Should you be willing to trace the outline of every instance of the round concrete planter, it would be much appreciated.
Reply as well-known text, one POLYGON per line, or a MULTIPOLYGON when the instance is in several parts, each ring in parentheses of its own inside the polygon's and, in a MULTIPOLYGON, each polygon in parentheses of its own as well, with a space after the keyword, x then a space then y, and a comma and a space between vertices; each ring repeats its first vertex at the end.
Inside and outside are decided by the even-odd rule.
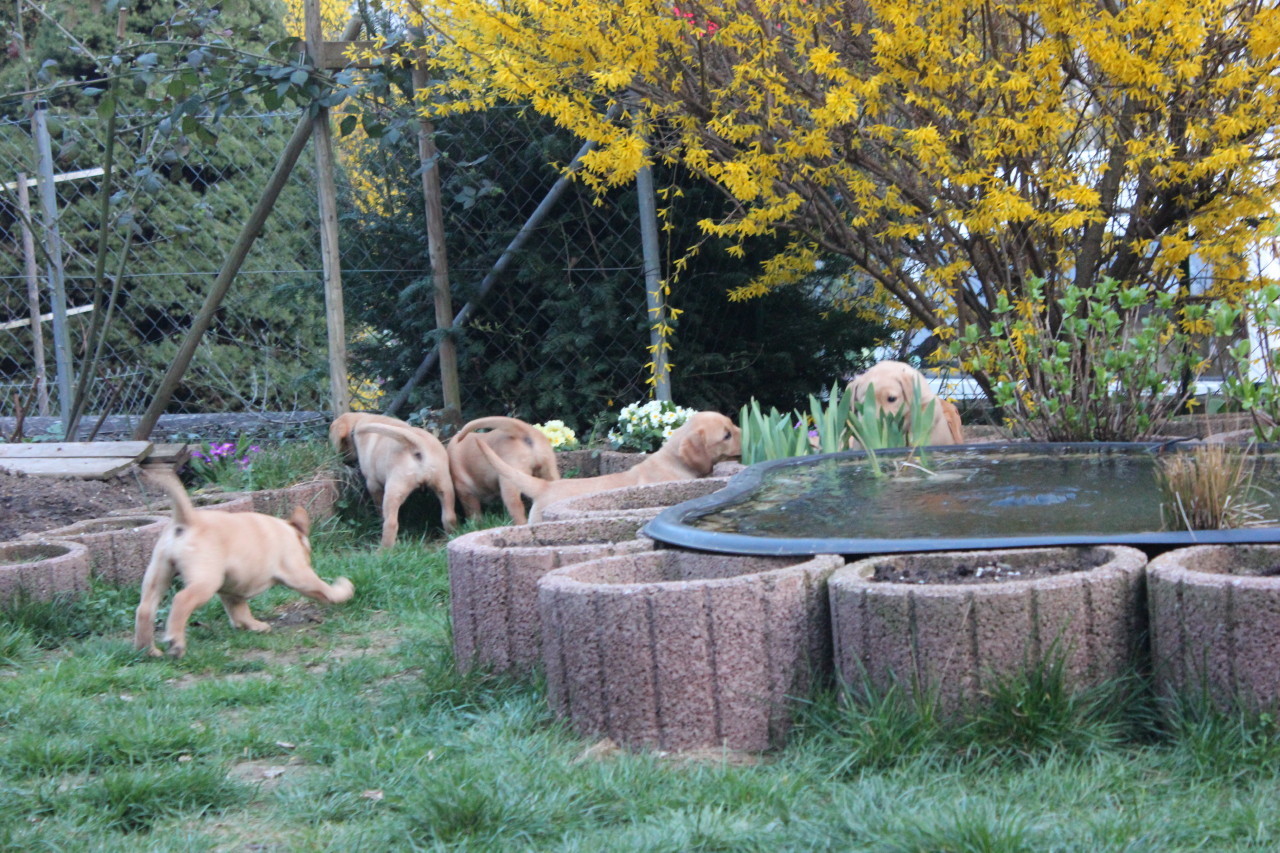
POLYGON ((982 701, 984 691, 1001 680, 1060 656, 1068 689, 1076 689, 1121 676, 1133 665, 1144 628, 1142 604, 1145 554, 1122 545, 911 554, 876 557, 853 562, 832 577, 829 587, 837 670, 846 684, 861 684, 864 678, 880 690, 895 682, 937 699, 944 713, 960 713, 982 701), (961 562, 969 567, 1001 566, 1008 570, 1004 580, 966 583, 918 583, 873 581, 876 568, 916 574, 939 571, 961 562), (1095 566, 1022 580, 1006 579, 1013 573, 1033 567, 1080 565, 1095 566))
POLYGON ((844 560, 835 556, 778 558, 727 556, 675 550, 665 550, 590 561, 549 573, 538 584, 549 698, 554 709, 586 737, 610 737, 623 744, 677 750, 716 747, 755 751, 781 745, 791 722, 791 701, 807 694, 815 678, 830 670, 830 633, 824 581, 844 560))
POLYGON ((36 600, 50 600, 58 594, 84 592, 89 588, 90 556, 88 547, 73 541, 51 541, 34 539, 0 543, 0 602, 9 603, 23 595, 36 600))
POLYGON ((1280 659, 1276 645, 1280 632, 1280 545, 1204 545, 1173 550, 1154 558, 1148 566, 1148 601, 1155 686, 1160 695, 1207 693, 1219 706, 1274 707, 1280 700, 1280 659))
POLYGON ((652 549, 652 540, 636 537, 641 521, 618 519, 538 523, 530 526, 510 526, 477 531, 457 537, 447 544, 455 659, 460 671, 484 665, 500 671, 526 671, 541 665, 541 631, 537 606, 537 581, 546 572, 586 560, 652 549))
MULTIPOLYGON (((254 511, 254 501, 252 493, 234 492, 211 492, 207 493, 194 493, 190 495, 193 504, 199 509, 212 509, 228 512, 245 512, 254 511)), ((119 509, 108 512, 106 516, 135 516, 141 514, 169 514, 172 508, 166 499, 162 498, 149 507, 119 509)))
POLYGON ((151 515, 128 515, 88 519, 67 526, 44 532, 33 538, 48 540, 67 540, 80 543, 89 550, 91 574, 106 582, 123 585, 139 582, 143 576, 157 541, 170 522, 169 516, 151 515))
POLYGON ((281 518, 288 518, 296 506, 303 506, 313 523, 331 518, 334 514, 337 500, 339 496, 338 481, 333 479, 316 479, 281 489, 262 490, 249 493, 252 497, 254 511, 281 518))
POLYGON ((701 478, 630 486, 564 499, 548 506, 543 512, 543 520, 549 521, 602 518, 628 518, 646 521, 655 517, 663 510, 678 503, 707 495, 724 487, 729 480, 723 478, 701 478))

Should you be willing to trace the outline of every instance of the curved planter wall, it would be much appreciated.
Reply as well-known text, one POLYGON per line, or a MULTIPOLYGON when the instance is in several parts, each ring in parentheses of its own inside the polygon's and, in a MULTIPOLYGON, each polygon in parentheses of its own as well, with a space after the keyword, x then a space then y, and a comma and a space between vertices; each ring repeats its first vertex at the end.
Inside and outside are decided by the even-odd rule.
POLYGON ((460 671, 479 665, 501 670, 524 670, 541 665, 541 631, 537 606, 537 581, 546 572, 586 560, 652 549, 652 540, 636 537, 642 521, 613 519, 548 522, 527 526, 509 526, 472 532, 453 539, 447 546, 455 659, 460 671))
POLYGON ((703 478, 699 479, 672 481, 630 486, 564 499, 548 506, 542 514, 545 521, 578 519, 627 517, 643 521, 650 520, 663 510, 678 503, 707 495, 723 488, 729 481, 725 478, 703 478))
POLYGON ((865 678, 881 690, 894 681, 936 696, 944 712, 955 713, 979 701, 985 688, 1053 655, 1062 655, 1068 687, 1079 688, 1122 675, 1132 664, 1144 631, 1142 606, 1145 554, 1122 545, 907 554, 871 558, 852 563, 830 579, 830 598, 837 669, 844 682, 858 685, 865 678), (1073 565, 1085 554, 1096 567, 1043 576, 1036 579, 965 583, 909 583, 872 581, 876 568, 916 574, 943 569, 962 562, 971 567, 1002 565, 1015 572, 1033 565, 1073 565))
MULTIPOLYGON (((194 493, 189 496, 197 509, 212 509, 229 512, 244 512, 255 511, 252 493, 234 492, 212 492, 208 493, 194 493)), ((141 508, 137 507, 114 510, 105 514, 108 516, 167 515, 171 512, 171 507, 167 500, 160 499, 152 506, 141 508)))
POLYGON ((1254 707, 1274 706, 1280 699, 1280 657, 1276 645, 1280 632, 1280 545, 1205 545, 1172 550, 1153 559, 1148 568, 1148 589, 1153 667, 1157 692, 1165 695, 1206 690, 1224 708, 1238 702, 1254 707))
POLYGON ((20 540, 0 543, 0 602, 9 603, 23 595, 39 600, 48 600, 61 593, 83 592, 89 588, 90 556, 88 549, 77 541, 20 540))
POLYGON ((48 540, 67 540, 80 543, 88 549, 92 574, 105 582, 123 585, 139 582, 145 573, 152 552, 161 534, 170 523, 169 517, 156 515, 131 515, 89 519, 67 526, 44 532, 33 538, 48 540))
POLYGON ((591 561, 549 573, 538 584, 549 697, 554 709, 585 736, 612 738, 622 743, 669 749, 716 747, 757 751, 782 744, 790 724, 790 700, 807 694, 814 679, 830 669, 830 634, 824 581, 844 560, 835 556, 776 558, 730 556, 668 550, 591 561))
POLYGON ((253 498, 253 511, 281 518, 288 518, 296 506, 303 506, 313 523, 328 519, 334 515, 339 492, 337 479, 317 479, 281 489, 262 490, 248 493, 253 498))

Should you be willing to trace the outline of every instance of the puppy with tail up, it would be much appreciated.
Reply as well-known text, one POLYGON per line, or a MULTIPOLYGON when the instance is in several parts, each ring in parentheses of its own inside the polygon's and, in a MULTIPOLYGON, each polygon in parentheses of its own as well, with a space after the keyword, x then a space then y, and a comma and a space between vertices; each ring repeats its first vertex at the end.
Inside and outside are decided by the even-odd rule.
POLYGON ((260 632, 270 631, 270 625, 253 618, 247 601, 278 583, 318 601, 333 604, 349 601, 355 589, 346 577, 327 585, 311 568, 310 520, 304 508, 297 507, 288 521, 255 512, 235 513, 195 508, 173 470, 167 467, 144 467, 143 476, 166 492, 173 509, 172 522, 159 538, 142 582, 141 598, 135 614, 134 646, 156 657, 162 654, 154 641, 156 611, 176 574, 182 577, 183 589, 174 596, 163 637, 171 656, 179 658, 186 654, 186 627, 192 613, 218 594, 234 627, 260 632))

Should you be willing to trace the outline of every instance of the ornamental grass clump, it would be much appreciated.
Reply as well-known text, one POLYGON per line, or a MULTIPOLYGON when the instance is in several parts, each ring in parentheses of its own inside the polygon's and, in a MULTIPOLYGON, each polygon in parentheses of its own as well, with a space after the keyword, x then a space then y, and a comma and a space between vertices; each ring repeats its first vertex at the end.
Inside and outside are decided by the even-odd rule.
POLYGON ((1221 444, 1204 444, 1189 452, 1177 453, 1161 459, 1157 469, 1157 479, 1162 490, 1161 515, 1164 529, 1209 530, 1273 525, 1276 520, 1267 518, 1268 504, 1258 499, 1264 492, 1253 483, 1253 463, 1251 458, 1242 450, 1229 450, 1221 444))
POLYGON ((650 452, 656 451, 674 431, 685 423, 697 410, 678 406, 669 401, 652 400, 644 404, 634 403, 627 405, 619 412, 616 424, 608 433, 608 439, 615 450, 625 451, 650 452))

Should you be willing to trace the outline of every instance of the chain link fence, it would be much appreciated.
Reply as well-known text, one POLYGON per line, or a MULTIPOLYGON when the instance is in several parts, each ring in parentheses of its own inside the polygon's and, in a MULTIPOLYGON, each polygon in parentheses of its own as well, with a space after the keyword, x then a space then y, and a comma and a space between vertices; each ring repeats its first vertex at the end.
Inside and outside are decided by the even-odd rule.
MULTIPOLYGON (((37 184, 40 140, 30 119, 0 121, 0 155, 9 168, 0 178, 0 414, 61 415, 84 375, 87 423, 105 415, 137 416, 145 409, 299 116, 282 114, 223 117, 216 146, 202 146, 162 133, 148 117, 119 120, 110 187, 104 174, 107 144, 97 117, 50 112, 48 142, 54 173, 53 219, 43 210, 37 184), (57 341, 53 286, 60 254, 68 334, 57 341)), ((464 415, 507 413, 539 420, 644 397, 649 328, 633 192, 618 192, 604 202, 574 185, 540 224, 486 299, 473 305, 473 321, 457 333, 464 415)), ((308 153, 293 173, 168 409, 170 413, 326 411, 328 406, 325 326, 313 159, 308 153)), ((400 387, 437 341, 416 137, 408 134, 373 140, 357 135, 338 140, 340 235, 352 388, 357 406, 376 410, 400 387)), ((547 194, 579 143, 520 110, 498 110, 451 120, 438 134, 454 312, 477 297, 477 287, 547 194)), ((410 395, 411 410, 440 406, 440 384, 434 371, 410 395)))

